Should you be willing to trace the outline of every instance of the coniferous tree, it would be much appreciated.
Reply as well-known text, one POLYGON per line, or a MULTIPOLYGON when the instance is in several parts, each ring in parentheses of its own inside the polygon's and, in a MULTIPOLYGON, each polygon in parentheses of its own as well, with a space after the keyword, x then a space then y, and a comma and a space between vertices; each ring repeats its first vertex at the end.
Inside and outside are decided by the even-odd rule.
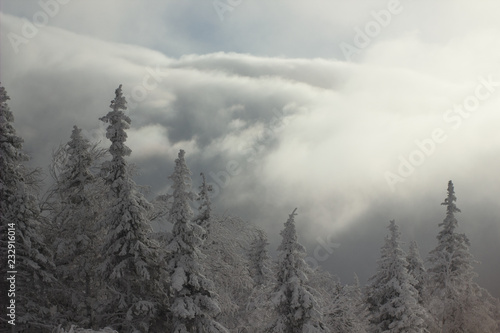
POLYGON ((131 154, 131 149, 124 144, 127 138, 126 129, 130 128, 131 119, 123 113, 126 108, 126 102, 120 85, 115 92, 116 96, 109 107, 113 110, 99 120, 108 123, 106 137, 112 142, 109 149, 112 159, 103 165, 104 178, 109 185, 112 202, 104 217, 103 223, 107 231, 102 248, 103 261, 100 267, 100 276, 106 284, 108 292, 104 301, 102 312, 102 326, 111 324, 121 332, 146 332, 162 311, 162 304, 166 299, 166 294, 164 276, 160 266, 157 242, 151 240, 149 236, 151 229, 147 216, 150 205, 138 190, 137 186, 131 177, 128 164, 125 157, 131 154))
POLYGON ((309 268, 304 260, 306 250, 298 241, 295 225, 296 208, 289 216, 284 228, 281 233, 282 237, 282 241, 278 249, 279 253, 276 284, 273 300, 277 314, 276 320, 268 327, 267 331, 275 333, 307 333, 326 332, 327 330, 323 320, 322 314, 317 301, 313 295, 317 293, 307 286, 309 268))
POLYGON ((105 194, 106 190, 100 177, 96 177, 92 170, 98 159, 104 155, 105 150, 98 148, 83 137, 79 128, 74 125, 70 140, 67 144, 56 151, 53 158, 52 173, 55 183, 49 199, 51 227, 45 232, 51 235, 50 239, 54 250, 54 260, 57 267, 56 271, 57 277, 60 282, 59 289, 56 293, 58 297, 58 304, 63 316, 59 322, 61 324, 63 320, 73 324, 86 327, 92 327, 94 323, 93 317, 96 310, 99 284, 96 269, 100 255, 99 249, 101 244, 101 229, 98 222, 104 211, 106 202, 105 194))
POLYGON ((167 268, 171 277, 173 294, 171 299, 170 308, 172 319, 172 325, 171 332, 177 333, 228 332, 225 328, 213 318, 221 312, 215 297, 213 282, 204 275, 204 270, 201 263, 202 255, 200 248, 202 244, 202 236, 205 232, 203 228, 197 224, 192 222, 193 214, 190 204, 195 195, 190 191, 191 182, 190 173, 184 158, 185 152, 181 149, 175 162, 175 170, 169 178, 173 181, 173 202, 169 217, 173 225, 172 238, 166 249, 170 254, 167 268))
POLYGON ((425 323, 426 313, 423 307, 418 304, 418 293, 414 286, 416 283, 414 278, 408 274, 406 261, 404 252, 401 248, 399 239, 400 235, 398 227, 393 219, 389 226, 390 235, 386 237, 384 245, 381 250, 381 257, 378 263, 378 268, 376 274, 370 278, 370 284, 367 289, 367 300, 370 313, 371 331, 376 332, 407 333, 419 333, 426 332, 425 323))
POLYGON ((274 270, 273 263, 268 253, 267 249, 268 243, 266 234, 263 230, 257 229, 253 236, 248 249, 248 255, 249 273, 252 280, 250 295, 247 300, 245 308, 245 315, 248 327, 250 327, 250 331, 261 331, 270 324, 272 312, 268 310, 272 308, 269 295, 271 295, 274 282, 274 270))
POLYGON ((50 302, 50 289, 56 280, 53 274, 55 268, 52 260, 52 256, 45 243, 42 235, 39 217, 40 212, 35 190, 30 184, 33 173, 23 163, 29 159, 22 149, 23 145, 23 139, 18 136, 12 124, 14 118, 7 103, 9 99, 4 87, 0 85, 0 228, 1 242, 0 246, 2 258, 1 275, 2 325, 7 318, 5 310, 10 299, 15 300, 15 318, 14 323, 19 327, 41 332, 50 328, 50 318, 53 313, 50 302), (12 297, 8 297, 7 292, 10 288, 8 278, 15 278, 15 289, 12 297))
POLYGON ((446 218, 438 225, 442 228, 437 237, 438 245, 430 253, 428 258, 429 264, 429 291, 431 295, 431 311, 434 315, 435 322, 441 332, 445 333, 458 332, 495 332, 497 325, 494 316, 495 307, 491 297, 488 292, 477 285, 474 281, 476 274, 473 268, 474 260, 469 250, 470 242, 466 235, 457 232, 458 222, 454 214, 460 212, 455 203, 456 199, 453 183, 450 179, 448 183, 447 196, 442 204, 446 207, 446 218))

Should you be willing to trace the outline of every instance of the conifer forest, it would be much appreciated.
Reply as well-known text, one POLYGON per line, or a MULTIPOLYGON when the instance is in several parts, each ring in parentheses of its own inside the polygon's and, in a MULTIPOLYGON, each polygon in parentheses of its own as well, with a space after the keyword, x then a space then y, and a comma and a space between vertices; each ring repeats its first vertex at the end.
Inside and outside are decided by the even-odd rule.
POLYGON ((106 124, 107 145, 89 141, 76 124, 67 142, 54 150, 50 172, 51 185, 42 192, 41 169, 26 166, 29 157, 23 150, 23 138, 17 135, 6 89, 0 86, 0 180, 1 258, 8 258, 8 265, 2 264, 2 331, 31 332, 279 332, 287 333, 340 332, 498 332, 500 303, 475 281, 474 260, 467 235, 459 232, 459 210, 453 181, 448 182, 443 203, 443 221, 436 226, 436 244, 424 263, 417 243, 413 241, 408 248, 401 243, 398 223, 393 220, 388 221, 385 240, 381 243, 376 271, 365 286, 355 277, 353 284, 343 284, 332 274, 318 267, 313 269, 305 261, 306 252, 296 228, 300 220, 300 211, 284 212, 281 239, 276 258, 270 258, 266 232, 237 217, 217 215, 212 206, 209 186, 202 172, 199 189, 192 188, 192 175, 186 162, 188 152, 180 150, 169 178, 172 192, 147 200, 143 188, 134 182, 134 169, 127 159, 133 153, 127 145, 127 131, 133 125, 126 113, 127 102, 119 85, 107 112, 99 120, 106 124), (152 230, 152 221, 159 221, 169 227, 162 231, 152 230))

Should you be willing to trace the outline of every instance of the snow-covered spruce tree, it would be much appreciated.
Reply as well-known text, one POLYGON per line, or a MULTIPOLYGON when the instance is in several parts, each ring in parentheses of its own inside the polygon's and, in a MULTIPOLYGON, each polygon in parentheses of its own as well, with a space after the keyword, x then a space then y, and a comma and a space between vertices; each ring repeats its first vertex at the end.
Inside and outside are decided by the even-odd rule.
POLYGON ((426 313, 423 307, 418 304, 418 293, 414 286, 416 281, 407 271, 407 262, 399 241, 400 233, 394 220, 391 220, 389 227, 390 235, 386 236, 385 243, 381 250, 381 257, 378 263, 378 268, 376 274, 370 278, 366 293, 369 311, 371 315, 370 319, 371 323, 371 332, 412 333, 419 333, 426 332, 425 323, 426 313))
POLYGON ((274 283, 274 270, 273 263, 268 253, 267 247, 269 244, 267 240, 267 236, 263 230, 256 229, 248 249, 248 255, 249 273, 253 281, 250 295, 245 306, 247 326, 251 328, 250 331, 261 331, 267 327, 271 319, 272 311, 268 311, 271 307, 270 297, 274 283))
POLYGON ((173 181, 173 202, 169 217, 173 224, 172 239, 166 248, 170 255, 167 268, 171 278, 172 295, 170 305, 172 324, 170 331, 176 333, 229 332, 221 325, 214 318, 220 311, 213 291, 214 287, 213 282, 204 275, 200 247, 202 243, 202 236, 205 232, 203 228, 197 224, 192 222, 193 214, 189 203, 195 198, 190 190, 191 184, 190 172, 186 164, 184 156, 185 151, 181 149, 175 162, 175 170, 169 178, 173 181))
POLYGON ((9 299, 15 299, 15 319, 16 326, 33 331, 42 332, 50 326, 50 288, 55 281, 53 273, 54 265, 41 233, 41 226, 38 220, 39 214, 39 207, 34 189, 30 186, 28 181, 32 171, 24 166, 24 162, 28 160, 28 156, 22 151, 23 141, 17 134, 12 124, 14 118, 7 103, 9 99, 4 87, 0 85, 0 229, 1 241, 0 248, 2 260, 1 273, 1 292, 0 296, 2 307, 1 325, 6 325, 5 320, 9 320, 5 312, 9 299), (7 271, 18 271, 15 275, 15 296, 8 297, 7 293, 10 288, 7 278, 13 275, 7 271))
POLYGON ((111 205, 104 216, 103 225, 108 231, 103 243, 102 250, 103 260, 99 267, 100 276, 108 291, 102 308, 100 321, 101 327, 109 325, 121 332, 147 332, 151 325, 162 311, 162 305, 166 300, 166 293, 164 277, 160 266, 158 252, 158 244, 148 237, 152 229, 146 216, 150 205, 139 191, 130 174, 128 164, 125 158, 132 152, 125 144, 127 136, 125 130, 130 127, 131 119, 123 113, 126 108, 126 102, 120 85, 116 91, 116 95, 109 108, 113 110, 99 120, 108 123, 106 137, 112 142, 109 151, 113 159, 104 163, 103 167, 103 176, 110 187, 111 205))
POLYGON ((423 260, 421 258, 417 243, 416 241, 411 241, 409 248, 409 252, 406 258, 408 264, 407 268, 409 273, 415 280, 414 286, 418 293, 418 300, 419 304, 425 308, 427 305, 428 300, 427 289, 427 273, 424 264, 423 260))
POLYGON ((455 214, 460 212, 455 203, 456 199, 453 183, 451 179, 448 183, 447 196, 442 204, 446 207, 446 218, 438 225, 442 228, 437 237, 438 245, 430 253, 428 258, 429 266, 427 271, 429 275, 429 290, 431 298, 430 308, 440 332, 446 333, 457 332, 495 332, 497 325, 494 319, 495 307, 488 292, 480 287, 473 281, 476 276, 473 268, 474 260, 469 250, 470 242, 465 234, 461 234, 456 231, 458 224, 455 214))
POLYGON ((306 252, 304 247, 298 242, 295 224, 296 209, 294 209, 287 220, 281 233, 282 241, 278 248, 279 254, 278 260, 276 288, 273 297, 273 301, 277 315, 276 320, 268 327, 267 332, 278 333, 304 333, 327 332, 326 326, 323 322, 322 313, 315 298, 311 289, 307 284, 308 279, 307 274, 309 269, 304 259, 306 252))
POLYGON ((71 140, 54 153, 51 171, 55 184, 50 191, 51 195, 48 200, 50 208, 49 219, 52 225, 46 232, 52 234, 51 240, 54 251, 54 261, 56 265, 56 275, 60 283, 56 293, 59 310, 64 317, 59 320, 60 325, 64 321, 84 327, 92 327, 99 285, 96 268, 99 262, 100 254, 99 250, 102 239, 101 230, 98 222, 104 211, 106 202, 105 194, 106 189, 101 178, 95 176, 91 170, 96 164, 98 159, 104 155, 105 150, 97 147, 83 137, 79 128, 74 126, 71 136, 71 140))

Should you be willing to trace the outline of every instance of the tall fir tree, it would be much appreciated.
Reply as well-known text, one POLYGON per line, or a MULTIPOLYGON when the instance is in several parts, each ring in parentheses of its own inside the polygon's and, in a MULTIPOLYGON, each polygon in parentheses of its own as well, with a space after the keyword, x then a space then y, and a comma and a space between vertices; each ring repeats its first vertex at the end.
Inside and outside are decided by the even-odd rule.
POLYGON ((113 110, 99 120, 108 123, 106 137, 112 142, 109 149, 112 159, 103 165, 104 177, 110 187, 112 202, 104 217, 103 224, 107 231, 102 248, 103 261, 100 266, 100 276, 106 284, 108 292, 102 311, 101 323, 106 325, 110 324, 121 332, 147 332, 162 312, 163 306, 167 294, 164 278, 159 260, 158 243, 150 239, 151 227, 147 218, 150 207, 149 203, 138 190, 130 174, 129 167, 125 157, 131 154, 130 148, 126 146, 125 142, 127 138, 126 130, 130 127, 131 119, 123 113, 126 109, 126 101, 120 85, 115 92, 115 98, 109 107, 113 110))
POLYGON ((14 117, 7 103, 9 98, 4 87, 0 85, 0 229, 1 241, 0 248, 2 260, 1 273, 1 293, 2 315, 0 322, 6 326, 5 320, 12 319, 16 326, 29 330, 41 332, 50 329, 50 318, 54 311, 50 302, 50 288, 57 282, 53 274, 55 267, 52 260, 52 256, 44 240, 39 219, 40 212, 35 190, 30 186, 32 173, 24 164, 29 158, 23 151, 23 139, 17 135, 13 125, 14 117), (9 300, 15 300, 14 317, 9 318, 5 312, 8 304, 13 307, 9 300))
POLYGON ((497 324, 494 318, 495 306, 489 293, 474 282, 476 275, 473 268, 474 260, 469 250, 470 244, 468 237, 464 234, 457 232, 458 222, 454 214, 461 212, 456 205, 456 197, 453 183, 450 179, 448 183, 447 196, 442 204, 446 207, 446 215, 444 221, 438 225, 442 228, 437 237, 438 245, 430 252, 428 260, 429 264, 428 272, 429 276, 429 290, 431 297, 430 312, 434 314, 435 324, 442 333, 460 332, 495 332, 497 324))
POLYGON ((213 282, 204 275, 204 270, 201 261, 203 256, 200 250, 203 235, 205 231, 201 226, 192 222, 193 214, 190 203, 194 199, 194 195, 191 191, 191 174, 186 164, 184 150, 180 150, 175 163, 175 170, 169 178, 173 181, 173 201, 169 219, 173 223, 172 238, 166 249, 170 254, 167 267, 171 280, 172 296, 170 306, 172 325, 170 331, 176 333, 200 333, 205 332, 212 333, 229 332, 223 326, 214 319, 221 311, 215 297, 213 282))
POLYGON ((295 225, 296 208, 289 216, 288 220, 284 223, 284 229, 281 231, 282 241, 278 248, 279 254, 278 261, 276 285, 273 297, 273 301, 277 315, 276 320, 268 327, 267 332, 278 333, 320 333, 327 332, 326 326, 323 322, 323 316, 317 301, 313 295, 317 293, 308 286, 308 273, 309 269, 304 259, 306 253, 305 249, 298 241, 295 225))
POLYGON ((397 225, 393 219, 388 227, 390 232, 389 236, 386 236, 385 243, 381 250, 381 257, 378 263, 378 268, 376 274, 370 278, 370 283, 366 292, 368 307, 370 312, 371 332, 407 333, 419 333, 426 332, 425 322, 426 318, 426 313, 424 309, 418 302, 418 291, 413 287, 416 283, 415 279, 408 273, 405 255, 400 245, 400 233, 397 225))
POLYGON ((49 217, 52 223, 49 233, 53 234, 52 241, 57 277, 61 284, 57 293, 59 306, 64 317, 59 321, 61 325, 63 320, 84 327, 94 327, 94 314, 96 310, 99 282, 96 269, 100 255, 99 249, 102 239, 99 218, 106 208, 105 187, 102 180, 91 171, 98 159, 104 155, 105 150, 98 148, 83 137, 80 128, 74 125, 70 142, 55 152, 51 169, 55 183, 50 200, 51 213, 49 217))
MULTIPOLYGON (((250 243, 246 246, 242 246, 245 250, 246 264, 248 268, 248 277, 236 276, 236 282, 241 293, 238 298, 239 300, 240 315, 243 319, 243 327, 248 327, 247 331, 263 331, 269 324, 273 312, 268 310, 271 306, 269 297, 272 291, 274 275, 272 260, 268 253, 267 247, 269 244, 267 240, 267 236, 263 230, 257 229, 251 234, 250 243), (245 286, 241 286, 241 282, 244 282, 245 286)), ((239 269, 234 265, 234 269, 239 269)))

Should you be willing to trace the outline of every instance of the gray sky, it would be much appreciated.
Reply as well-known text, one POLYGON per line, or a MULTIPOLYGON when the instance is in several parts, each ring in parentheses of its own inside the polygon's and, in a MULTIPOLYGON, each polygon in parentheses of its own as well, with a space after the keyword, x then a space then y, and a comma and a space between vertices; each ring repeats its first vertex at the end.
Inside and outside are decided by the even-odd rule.
POLYGON ((438 225, 444 218, 443 202, 449 178, 454 181, 458 199, 460 230, 470 237, 474 256, 483 263, 477 267, 480 284, 500 297, 500 224, 497 210, 500 191, 498 178, 500 139, 498 132, 500 100, 500 2, 442 1, 292 1, 234 0, 192 1, 56 0, 32 1, 2 0, 0 18, 0 79, 11 97, 10 105, 16 118, 15 125, 36 165, 47 167, 53 147, 68 141, 73 124, 80 126, 89 139, 102 140, 105 126, 97 119, 107 113, 117 85, 123 84, 133 122, 128 142, 133 152, 130 160, 139 166, 138 184, 150 186, 154 195, 166 192, 177 151, 184 148, 196 187, 202 170, 214 185, 216 210, 221 214, 238 215, 268 232, 273 253, 279 241, 279 232, 292 208, 298 207, 297 225, 302 243, 308 247, 310 263, 317 262, 348 283, 355 271, 364 282, 373 273, 389 220, 394 218, 401 226, 404 241, 418 240, 423 258, 436 244, 438 225), (325 243, 336 249, 329 253, 320 247, 325 243))

